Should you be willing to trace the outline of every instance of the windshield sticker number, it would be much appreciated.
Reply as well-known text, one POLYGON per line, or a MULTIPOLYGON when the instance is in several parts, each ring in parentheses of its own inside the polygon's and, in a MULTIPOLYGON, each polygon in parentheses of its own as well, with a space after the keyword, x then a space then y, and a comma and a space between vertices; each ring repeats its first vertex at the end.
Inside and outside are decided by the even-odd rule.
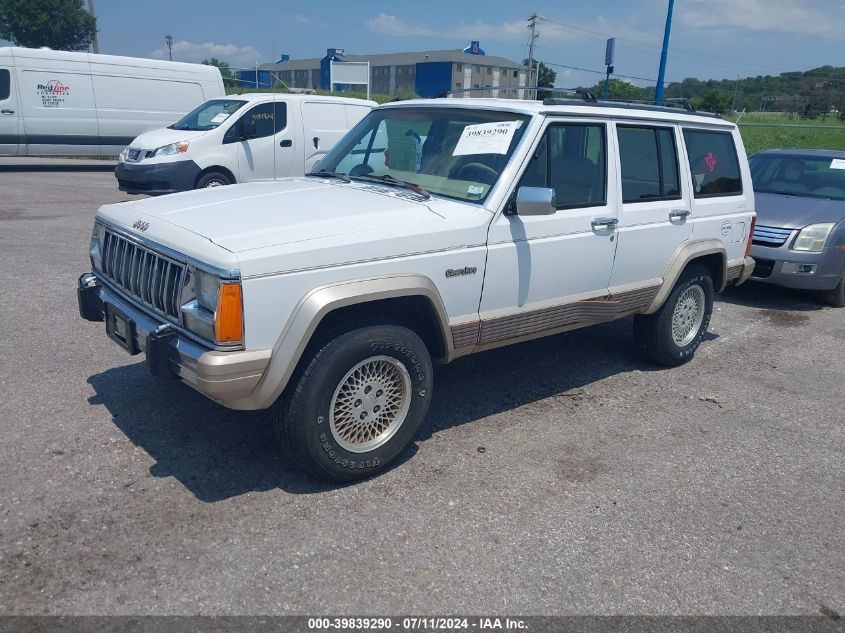
POLYGON ((515 132, 518 128, 518 120, 492 123, 469 125, 465 127, 452 154, 454 156, 485 154, 506 154, 515 132))
POLYGON ((224 121, 230 116, 229 114, 225 112, 221 112, 215 116, 211 119, 211 123, 218 124, 222 123, 224 121))
POLYGON ((831 169, 841 170, 845 170, 845 159, 833 159, 830 166, 831 169))
POLYGON ((483 194, 484 190, 483 186, 474 185, 470 185, 467 189, 467 195, 479 196, 483 194))

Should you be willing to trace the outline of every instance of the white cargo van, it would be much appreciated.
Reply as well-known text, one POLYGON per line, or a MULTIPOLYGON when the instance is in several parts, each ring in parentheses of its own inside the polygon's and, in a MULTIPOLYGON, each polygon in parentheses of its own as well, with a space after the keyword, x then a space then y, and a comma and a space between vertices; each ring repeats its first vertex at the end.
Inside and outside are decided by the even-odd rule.
POLYGON ((169 127, 141 134, 122 152, 115 173, 121 191, 154 195, 253 181, 265 181, 304 175, 348 131, 377 105, 374 101, 326 96, 264 93, 233 95, 206 102, 169 127))
POLYGON ((0 156, 45 156, 66 155, 79 156, 118 155, 132 139, 145 131, 167 125, 206 100, 226 94, 218 68, 205 65, 38 49, 2 47, 0 51, 0 156))

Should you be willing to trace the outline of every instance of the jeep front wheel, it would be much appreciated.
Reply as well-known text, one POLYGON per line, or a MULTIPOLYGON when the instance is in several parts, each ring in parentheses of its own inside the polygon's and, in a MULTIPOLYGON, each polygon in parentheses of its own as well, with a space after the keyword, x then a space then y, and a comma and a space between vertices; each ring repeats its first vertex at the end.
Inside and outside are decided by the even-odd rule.
POLYGON ((277 426, 277 433, 298 465, 321 478, 336 481, 348 481, 370 477, 387 467, 415 437, 427 415, 432 389, 432 368, 428 349, 416 333, 398 324, 362 327, 339 335, 322 344, 309 358, 303 359, 304 369, 295 376, 290 397, 280 399, 274 410, 274 422, 277 426))
POLYGON ((662 307, 655 314, 635 316, 634 323, 635 336, 645 356, 656 363, 667 366, 678 366, 690 360, 703 339, 709 325, 712 314, 714 293, 713 282, 706 268, 699 265, 692 265, 685 270, 662 307))

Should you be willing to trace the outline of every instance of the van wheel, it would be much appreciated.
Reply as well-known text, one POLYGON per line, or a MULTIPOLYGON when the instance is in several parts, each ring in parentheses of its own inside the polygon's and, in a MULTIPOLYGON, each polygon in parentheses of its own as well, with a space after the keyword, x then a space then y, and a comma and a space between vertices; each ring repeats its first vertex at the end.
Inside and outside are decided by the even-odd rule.
POLYGON ((427 347, 416 333, 399 325, 365 326, 336 336, 320 346, 305 362, 304 367, 290 386, 293 390, 288 398, 281 397, 274 406, 272 415, 276 431, 291 458, 302 468, 320 478, 335 481, 350 481, 367 478, 385 469, 416 436, 426 417, 432 393, 432 366, 427 347))
POLYGON ((231 180, 228 176, 221 172, 212 171, 205 174, 198 180, 195 188, 198 189, 224 186, 232 184, 231 180))
POLYGON ((835 307, 845 307, 845 273, 843 273, 842 277, 836 287, 831 290, 821 292, 821 300, 828 304, 835 307))
POLYGON ((642 351, 647 358, 658 364, 666 366, 676 366, 689 362, 702 341, 711 320, 714 294, 713 282, 707 269, 699 265, 692 265, 684 271, 664 304, 656 313, 648 315, 636 315, 634 321, 634 335, 642 351))

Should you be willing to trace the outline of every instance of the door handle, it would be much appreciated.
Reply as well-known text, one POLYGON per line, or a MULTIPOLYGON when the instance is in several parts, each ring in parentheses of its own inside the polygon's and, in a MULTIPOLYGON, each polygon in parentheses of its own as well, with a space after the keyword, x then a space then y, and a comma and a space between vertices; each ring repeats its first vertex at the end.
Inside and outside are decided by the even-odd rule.
POLYGON ((4 115, 11 115, 15 114, 15 111, 14 110, 6 109, 2 109, 4 110, 0 110, 0 112, 4 115))
POLYGON ((314 137, 313 140, 313 144, 315 149, 319 149, 319 137, 314 137))
POLYGON ((618 218, 595 218, 591 223, 593 230, 598 231, 613 230, 618 223, 618 218))
POLYGON ((690 210, 682 209, 676 209, 670 211, 669 215, 670 221, 675 220, 684 220, 688 218, 691 214, 690 210))
POLYGON ((287 139, 280 141, 279 146, 285 148, 292 147, 292 140, 288 139, 287 139))

